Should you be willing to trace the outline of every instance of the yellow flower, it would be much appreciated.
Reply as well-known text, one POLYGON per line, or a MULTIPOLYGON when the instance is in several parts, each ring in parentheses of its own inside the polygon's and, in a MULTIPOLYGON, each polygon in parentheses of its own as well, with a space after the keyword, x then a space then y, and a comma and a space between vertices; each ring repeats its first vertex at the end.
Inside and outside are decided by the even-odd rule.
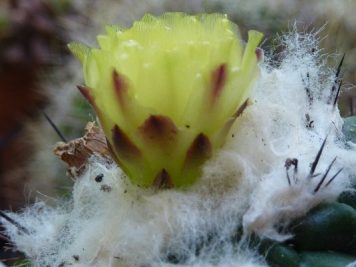
POLYGON ((217 149, 222 146, 232 123, 245 106, 251 84, 257 75, 257 60, 255 51, 262 37, 261 33, 254 31, 248 33, 249 40, 245 47, 239 37, 237 27, 223 15, 217 14, 192 16, 181 13, 168 13, 158 17, 146 15, 129 29, 122 29, 116 26, 107 27, 107 35, 101 35, 97 38, 100 48, 89 48, 81 44, 73 43, 69 46, 74 55, 78 57, 83 65, 85 85, 78 88, 95 109, 115 159, 133 182, 141 186, 154 186, 159 188, 182 187, 192 184, 200 175, 201 166, 213 153, 217 149))

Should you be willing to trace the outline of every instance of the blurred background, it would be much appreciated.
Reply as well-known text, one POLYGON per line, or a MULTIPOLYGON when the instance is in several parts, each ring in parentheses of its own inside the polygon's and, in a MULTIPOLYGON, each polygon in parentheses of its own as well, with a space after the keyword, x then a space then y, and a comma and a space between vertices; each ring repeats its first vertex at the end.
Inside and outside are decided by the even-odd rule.
MULTIPOLYGON (((331 68, 335 68, 344 53, 346 53, 342 74, 344 79, 340 101, 340 109, 344 117, 354 115, 356 108, 356 93, 351 86, 356 83, 356 17, 354 13, 356 6, 356 0, 189 0, 100 0, 0 0, 0 210, 18 210, 37 199, 55 203, 55 199, 66 197, 70 189, 72 181, 66 174, 65 164, 58 159, 52 152, 54 144, 61 140, 45 118, 44 113, 57 125, 67 140, 82 136, 85 123, 96 118, 89 106, 76 90, 76 85, 83 84, 80 64, 69 53, 66 44, 71 41, 79 41, 94 46, 96 34, 102 32, 105 24, 117 24, 128 26, 145 13, 160 14, 167 11, 182 11, 190 13, 211 12, 225 13, 240 26, 242 34, 245 38, 247 29, 256 29, 266 34, 263 48, 267 51, 279 51, 274 37, 295 28, 303 32, 319 32, 320 44, 323 54, 331 54, 327 57, 331 68)), ((10 250, 6 237, 2 237, 2 249, 0 259, 10 264, 12 259, 20 256, 10 250)))

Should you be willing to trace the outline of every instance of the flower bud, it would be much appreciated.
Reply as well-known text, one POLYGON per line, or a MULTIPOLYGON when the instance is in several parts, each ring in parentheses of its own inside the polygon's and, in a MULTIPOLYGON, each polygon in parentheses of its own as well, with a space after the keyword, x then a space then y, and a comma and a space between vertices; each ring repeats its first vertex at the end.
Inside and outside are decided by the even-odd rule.
POLYGON ((159 188, 184 187, 190 185, 199 177, 202 165, 222 145, 233 122, 246 106, 249 89, 258 74, 256 48, 262 38, 262 34, 253 30, 248 33, 248 41, 245 46, 239 36, 237 27, 223 15, 216 14, 191 16, 181 13, 168 13, 158 17, 146 15, 129 29, 122 29, 116 26, 107 26, 107 35, 101 35, 97 38, 100 48, 89 48, 81 44, 73 43, 68 46, 83 65, 85 85, 78 88, 95 109, 115 160, 135 184, 146 187, 153 186, 159 188))

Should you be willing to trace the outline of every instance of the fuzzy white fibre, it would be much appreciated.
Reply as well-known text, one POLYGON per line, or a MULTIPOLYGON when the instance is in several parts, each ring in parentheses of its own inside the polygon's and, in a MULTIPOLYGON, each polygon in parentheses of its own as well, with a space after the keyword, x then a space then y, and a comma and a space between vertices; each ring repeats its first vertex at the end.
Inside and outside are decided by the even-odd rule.
POLYGON ((318 43, 313 35, 293 33, 280 39, 285 48, 278 65, 273 64, 267 59, 261 66, 261 75, 250 97, 251 103, 233 129, 223 149, 204 166, 203 175, 197 184, 186 190, 168 190, 156 192, 132 186, 117 165, 108 165, 96 156, 92 158, 85 173, 77 179, 70 200, 60 201, 56 207, 51 207, 42 202, 36 204, 19 213, 7 213, 31 233, 23 233, 5 221, 6 233, 19 250, 24 252, 37 266, 95 266, 100 267, 153 266, 229 266, 252 267, 267 266, 261 257, 242 242, 235 244, 229 241, 239 227, 243 227, 245 233, 254 233, 277 240, 285 240, 291 236, 287 233, 279 233, 275 227, 279 224, 286 224, 295 218, 302 216, 311 208, 321 202, 333 200, 355 180, 356 158, 356 144, 345 143, 341 132, 342 122, 338 109, 327 103, 336 70, 328 69, 318 51, 313 50, 318 43), (327 180, 341 168, 344 169, 328 187, 322 186, 318 192, 313 192, 321 177, 336 156, 336 160, 331 169, 327 180), (326 144, 315 172, 318 176, 313 178, 309 177, 310 167, 326 136, 326 144), (285 165, 286 158, 298 158, 298 171, 294 173, 293 165, 289 170, 291 186, 288 182, 285 165), (181 265, 170 264, 166 259, 174 256, 183 259, 181 265), (103 181, 95 181, 97 174, 103 174, 103 181), (309 88, 309 99, 305 88, 309 88))

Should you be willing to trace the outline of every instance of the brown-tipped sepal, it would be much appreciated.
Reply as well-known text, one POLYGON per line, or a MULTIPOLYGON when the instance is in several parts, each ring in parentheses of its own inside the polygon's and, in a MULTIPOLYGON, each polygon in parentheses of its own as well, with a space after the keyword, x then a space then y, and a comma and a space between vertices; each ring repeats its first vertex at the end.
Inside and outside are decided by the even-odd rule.
POLYGON ((94 99, 90 91, 90 88, 86 87, 88 86, 78 85, 77 87, 80 92, 90 104, 94 107, 95 105, 94 99))
POLYGON ((235 113, 234 115, 234 119, 236 119, 238 117, 242 116, 243 113, 250 103, 249 99, 246 99, 243 103, 238 109, 235 113))
POLYGON ((114 69, 112 74, 113 84, 113 88, 118 101, 122 107, 125 107, 126 103, 126 97, 128 89, 127 87, 127 83, 124 77, 115 70, 114 69))
POLYGON ((226 137, 230 131, 233 125, 238 117, 242 116, 245 110, 249 105, 250 103, 249 99, 248 99, 244 101, 244 102, 238 109, 234 114, 234 115, 227 120, 224 125, 213 137, 214 142, 218 148, 222 146, 223 146, 224 143, 226 139, 226 137))
POLYGON ((256 59, 257 57, 257 62, 263 62, 264 60, 264 52, 262 48, 258 47, 255 49, 256 59))
POLYGON ((216 100, 221 94, 224 88, 227 78, 227 64, 221 64, 213 71, 212 76, 212 81, 211 79, 212 85, 211 93, 212 99, 213 104, 216 100))
POLYGON ((128 161, 137 160, 141 157, 141 153, 139 149, 132 141, 124 131, 117 125, 115 125, 112 130, 112 137, 115 154, 119 159, 119 160, 123 159, 128 161))
POLYGON ((174 142, 176 138, 178 131, 177 127, 172 120, 168 117, 161 115, 152 115, 148 118, 147 118, 139 129, 140 132, 145 139, 150 142, 154 142, 155 144, 159 143, 163 145, 174 142))
POLYGON ((200 165, 210 158, 212 154, 212 145, 209 139, 205 134, 201 133, 194 139, 194 140, 188 149, 188 150, 186 154, 185 164, 184 162, 185 168, 187 168, 194 167, 200 165))
POLYGON ((204 162, 212 156, 213 147, 208 137, 205 134, 201 133, 193 140, 186 153, 181 175, 180 180, 176 181, 178 182, 177 186, 187 186, 194 183, 198 179, 201 174, 201 169, 204 162))
POLYGON ((167 171, 167 170, 163 168, 157 175, 154 180, 153 183, 153 187, 156 189, 170 189, 174 187, 174 185, 171 177, 167 171))

